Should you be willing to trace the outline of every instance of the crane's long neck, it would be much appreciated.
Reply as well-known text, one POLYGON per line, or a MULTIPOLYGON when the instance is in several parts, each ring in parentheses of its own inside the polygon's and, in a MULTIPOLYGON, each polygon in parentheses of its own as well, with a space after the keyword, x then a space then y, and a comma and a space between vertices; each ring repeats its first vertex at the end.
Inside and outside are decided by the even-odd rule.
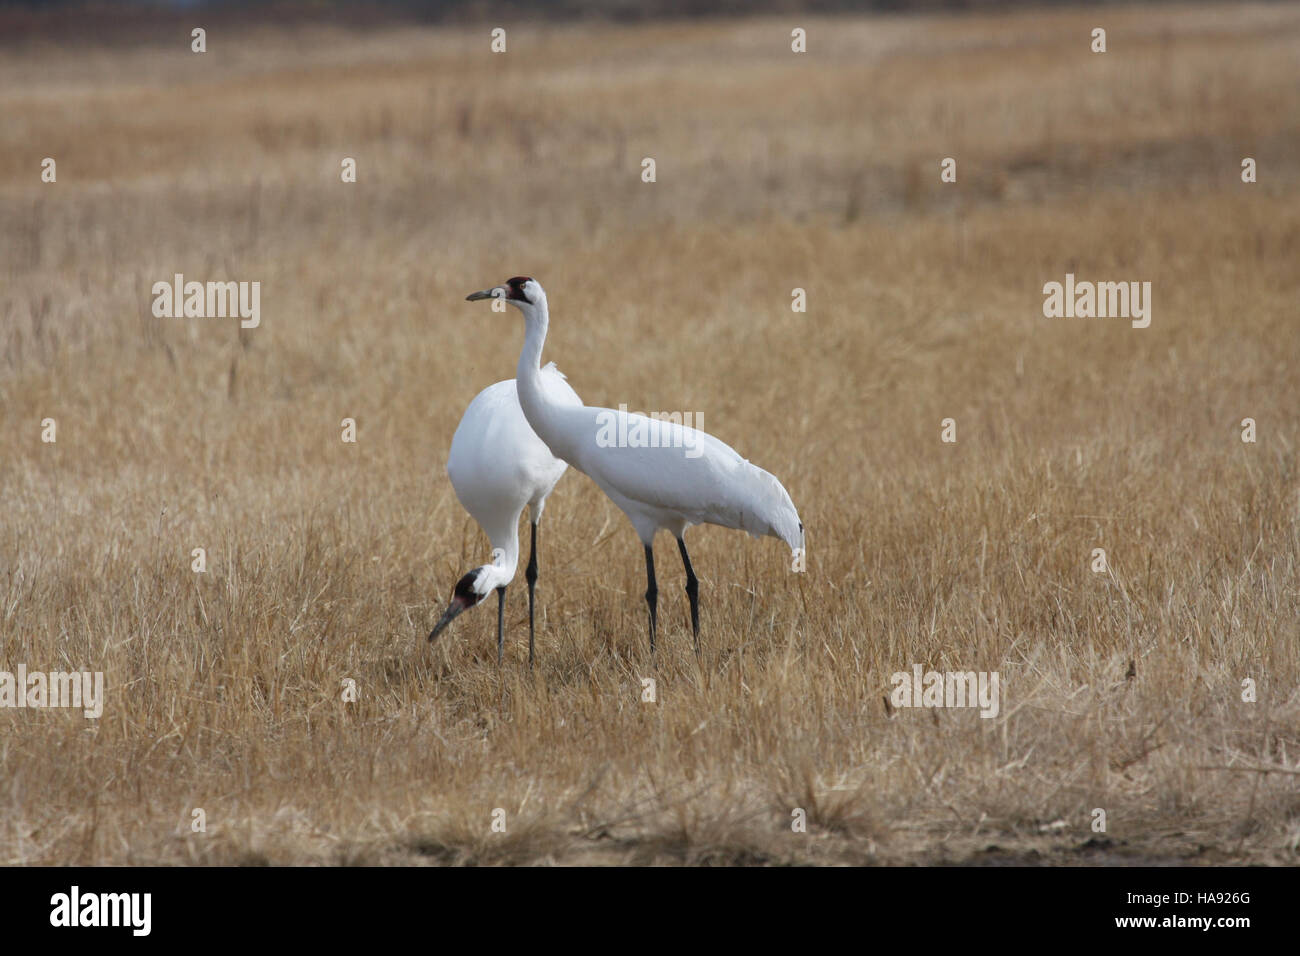
POLYGON ((518 363, 516 377, 518 398, 530 426, 557 457, 565 458, 563 436, 555 421, 555 406, 544 387, 541 374, 541 357, 548 329, 548 309, 546 299, 542 300, 525 311, 525 339, 518 363))
MULTIPOLYGON (((479 592, 485 595, 496 587, 508 585, 514 577, 517 567, 519 553, 517 527, 492 537, 493 548, 492 561, 482 567, 484 573, 479 582, 479 592)), ((515 525, 517 526, 518 514, 515 514, 515 525)))
POLYGON ((549 313, 546 299, 542 298, 539 302, 533 305, 525 313, 525 341, 519 360, 517 371, 518 379, 523 382, 526 378, 535 378, 540 372, 540 361, 548 329, 549 313))
POLYGON ((498 513, 490 515, 479 515, 478 520, 487 534, 493 548, 490 562, 475 569, 476 578, 474 590, 484 597, 497 587, 508 585, 513 579, 517 569, 519 553, 518 523, 522 507, 509 513, 498 513))

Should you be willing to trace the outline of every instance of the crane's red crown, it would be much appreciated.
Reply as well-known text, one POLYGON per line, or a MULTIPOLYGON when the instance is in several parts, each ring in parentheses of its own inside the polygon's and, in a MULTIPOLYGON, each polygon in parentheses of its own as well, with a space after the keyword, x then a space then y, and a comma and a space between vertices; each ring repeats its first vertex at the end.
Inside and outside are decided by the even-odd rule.
POLYGON ((523 276, 518 276, 509 279, 506 283, 507 293, 506 297, 509 299, 531 303, 531 301, 524 292, 524 288, 525 283, 532 281, 531 277, 523 276))

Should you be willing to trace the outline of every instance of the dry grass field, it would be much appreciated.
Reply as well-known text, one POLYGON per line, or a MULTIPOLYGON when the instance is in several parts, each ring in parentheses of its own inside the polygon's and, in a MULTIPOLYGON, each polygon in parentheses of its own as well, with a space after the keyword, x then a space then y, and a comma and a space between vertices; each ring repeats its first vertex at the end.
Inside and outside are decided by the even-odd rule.
POLYGON ((1295 863, 1300 852, 1300 367, 1300 7, 1225 4, 947 17, 714 21, 631 26, 508 24, 508 54, 491 55, 484 28, 212 29, 202 56, 188 42, 0 46, 0 670, 102 670, 107 703, 97 722, 66 710, 0 709, 0 864, 460 864, 1100 862, 1295 863), (517 273, 542 281, 553 309, 547 351, 587 403, 686 412, 786 484, 808 530, 808 573, 793 574, 781 543, 706 526, 687 535, 701 580, 703 655, 694 657, 677 549, 660 537, 659 660, 648 657, 642 550, 624 517, 583 474, 565 475, 541 523, 538 667, 529 675, 523 575, 509 591, 505 667, 497 670, 493 603, 463 615, 432 649, 425 638, 461 572, 488 559, 488 542, 457 502, 443 468, 456 421, 479 388, 514 375, 523 322, 462 298, 517 273), (913 668, 999 672, 1006 685, 1002 712, 885 708, 891 674, 913 668), (175 275, 261 282, 261 322, 153 317, 151 284, 175 275), (1152 320, 1044 318, 1042 286, 1065 277, 1152 282, 1152 320), (789 52, 793 25, 808 29, 809 53, 789 52), (1088 51, 1093 26, 1108 29, 1108 53, 1088 51), (940 183, 942 158, 957 158, 958 182, 940 183), (357 159, 358 182, 340 182, 341 158, 357 159), (1258 183, 1241 182, 1242 157, 1258 160, 1258 183), (57 159, 57 183, 39 181, 45 156, 57 159), (657 160, 657 183, 641 182, 642 157, 657 160), (358 442, 340 441, 343 418, 356 418, 358 442), (807 810, 807 833, 791 832, 792 809, 807 810), (1109 572, 1091 571, 1093 548, 1106 549, 1109 572), (657 703, 640 700, 645 676, 657 679, 657 703), (793 288, 807 289, 807 313, 791 311, 793 288), (942 419, 956 420, 957 443, 940 441, 942 419))

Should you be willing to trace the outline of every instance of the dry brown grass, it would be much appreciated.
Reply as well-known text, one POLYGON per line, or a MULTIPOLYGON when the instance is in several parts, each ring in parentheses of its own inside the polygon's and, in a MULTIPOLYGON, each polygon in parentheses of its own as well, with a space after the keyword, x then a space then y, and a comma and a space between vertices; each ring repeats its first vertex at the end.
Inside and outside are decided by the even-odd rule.
POLYGON ((483 31, 211 35, 206 57, 175 49, 15 51, 0 60, 0 411, 0 668, 104 670, 109 702, 98 723, 64 712, 0 711, 0 863, 441 862, 928 862, 985 858, 991 844, 1019 859, 1295 862, 1300 836, 1300 613, 1295 345, 1300 252, 1299 10, 1229 6, 808 22, 813 53, 790 56, 786 20, 634 27, 516 27, 506 57, 488 56, 483 31), (676 554, 661 551, 659 703, 639 703, 647 660, 641 551, 623 517, 581 474, 566 475, 546 511, 541 550, 539 668, 527 674, 524 587, 511 589, 507 661, 497 672, 491 609, 466 614, 433 651, 423 640, 459 573, 485 559, 487 544, 456 502, 442 467, 456 419, 477 389, 513 374, 521 322, 460 301, 465 293, 518 272, 541 278, 554 308, 548 352, 588 403, 703 412, 705 426, 784 480, 809 530, 810 573, 790 575, 783 547, 712 527, 691 532, 702 583, 704 658, 694 660, 676 554), (913 666, 1000 671, 1008 685, 1002 716, 882 708, 890 674, 913 666), (262 281, 263 326, 241 335, 234 320, 155 320, 149 285, 174 274, 262 281), (1153 324, 1042 318, 1041 285, 1065 274, 1154 282, 1153 324), (1089 55, 1087 32, 1101 18, 1112 52, 1089 55), (938 183, 942 156, 959 158, 959 184, 938 183), (359 159, 360 183, 338 183, 343 155, 359 159), (1107 548, 1112 574, 1089 572, 1091 548, 1107 548), (1259 184, 1238 181, 1244 155, 1260 160, 1259 184), (37 181, 45 155, 58 159, 58 185, 37 181), (643 155, 657 157, 659 183, 638 181, 643 155), (359 444, 339 442, 342 417, 359 420, 359 444), (940 444, 939 420, 957 419, 959 444, 940 444), (1104 839, 1088 830, 1092 807, 1109 811, 1104 839), (792 287, 809 289, 809 313, 789 311, 792 287), (789 832, 794 806, 809 810, 810 833, 789 832), (1259 422, 1258 445, 1238 440, 1243 417, 1259 422), (57 445, 38 441, 45 416, 58 419, 57 445), (209 572, 189 571, 196 546, 208 548, 209 572), (1239 700, 1244 676, 1259 682, 1258 703, 1239 700), (191 808, 207 811, 207 833, 190 832, 191 808), (362 689, 356 705, 339 700, 346 677, 362 689), (488 831, 496 807, 507 810, 508 833, 488 831), (1291 774, 1203 768, 1290 767, 1291 774))

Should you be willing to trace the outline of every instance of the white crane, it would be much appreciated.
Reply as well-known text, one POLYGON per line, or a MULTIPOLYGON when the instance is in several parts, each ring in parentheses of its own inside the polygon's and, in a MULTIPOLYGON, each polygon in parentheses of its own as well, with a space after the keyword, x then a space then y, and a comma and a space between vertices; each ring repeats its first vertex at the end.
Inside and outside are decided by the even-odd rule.
MULTIPOLYGON (((534 661, 534 590, 538 575, 536 549, 538 525, 548 496, 567 468, 565 463, 555 458, 530 427, 521 409, 514 380, 505 380, 487 387, 472 400, 454 434, 446 468, 457 498, 487 534, 493 549, 492 562, 469 571, 456 584, 450 604, 428 637, 431 643, 462 611, 481 602, 494 588, 498 595, 498 665, 503 657, 505 592, 516 571, 519 554, 518 524, 525 504, 529 508, 531 527, 531 553, 525 574, 529 598, 529 669, 534 661)), ((549 392, 560 404, 581 405, 581 400, 552 364, 539 372, 549 392)))
POLYGON ((687 426, 570 401, 539 365, 548 326, 548 300, 540 284, 528 277, 514 277, 501 286, 469 294, 467 301, 499 297, 518 308, 525 318, 525 341, 518 363, 516 380, 519 400, 528 423, 554 455, 591 477, 629 518, 643 543, 647 569, 650 646, 654 653, 657 621, 657 592, 652 545, 657 530, 666 529, 676 538, 685 570, 695 647, 699 651, 698 584, 683 537, 686 527, 704 522, 781 539, 798 555, 804 547, 804 528, 787 491, 773 475, 755 466, 722 441, 687 426), (621 421, 626 428, 618 434, 656 435, 654 446, 610 442, 610 423, 621 421))

